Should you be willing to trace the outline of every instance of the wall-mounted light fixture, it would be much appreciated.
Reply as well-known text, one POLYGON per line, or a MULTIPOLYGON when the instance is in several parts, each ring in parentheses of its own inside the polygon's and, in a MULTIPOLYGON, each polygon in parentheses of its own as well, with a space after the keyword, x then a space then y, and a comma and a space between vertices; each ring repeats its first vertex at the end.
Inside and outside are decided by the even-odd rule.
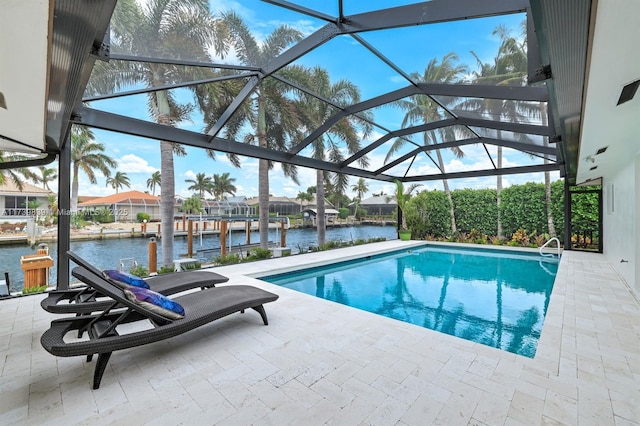
POLYGON ((624 86, 621 92, 617 105, 630 101, 635 95, 640 84, 640 78, 624 86))

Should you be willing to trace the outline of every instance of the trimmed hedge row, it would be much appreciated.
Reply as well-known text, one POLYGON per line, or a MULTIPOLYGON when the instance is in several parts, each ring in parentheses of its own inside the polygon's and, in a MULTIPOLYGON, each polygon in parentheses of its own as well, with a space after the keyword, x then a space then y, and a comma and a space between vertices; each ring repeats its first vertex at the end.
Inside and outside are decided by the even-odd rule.
MULTIPOLYGON (((501 217, 504 236, 509 238, 520 229, 525 229, 528 234, 535 236, 548 233, 544 184, 530 182, 522 185, 514 185, 503 189, 501 196, 501 217)), ((452 191, 452 197, 457 226, 460 232, 468 233, 473 230, 494 237, 497 233, 497 206, 495 189, 460 189, 452 191)), ((407 215, 407 222, 413 233, 414 238, 434 237, 439 238, 447 238, 452 236, 447 197, 443 190, 422 191, 410 200, 407 215)), ((551 184, 551 208, 556 232, 561 239, 564 219, 564 182, 559 180, 551 184)), ((574 198, 574 217, 592 216, 593 204, 591 200, 582 201, 577 205, 574 198)))

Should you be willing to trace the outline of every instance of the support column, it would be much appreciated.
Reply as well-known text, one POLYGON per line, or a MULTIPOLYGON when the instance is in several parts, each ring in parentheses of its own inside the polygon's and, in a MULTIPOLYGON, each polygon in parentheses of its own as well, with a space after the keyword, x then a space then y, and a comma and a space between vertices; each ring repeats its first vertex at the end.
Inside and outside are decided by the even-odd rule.
POLYGON ((71 181, 71 128, 69 128, 68 136, 62 145, 59 157, 58 184, 59 191, 58 198, 58 213, 57 211, 58 223, 57 258, 57 289, 65 290, 69 288, 69 259, 67 253, 70 248, 70 233, 71 181))
POLYGON ((188 232, 187 239, 188 249, 187 254, 189 258, 191 258, 193 254, 193 220, 189 218, 188 223, 188 232))
POLYGON ((220 221, 220 236, 221 250, 220 252, 223 259, 226 255, 226 240, 227 222, 225 221, 220 221))

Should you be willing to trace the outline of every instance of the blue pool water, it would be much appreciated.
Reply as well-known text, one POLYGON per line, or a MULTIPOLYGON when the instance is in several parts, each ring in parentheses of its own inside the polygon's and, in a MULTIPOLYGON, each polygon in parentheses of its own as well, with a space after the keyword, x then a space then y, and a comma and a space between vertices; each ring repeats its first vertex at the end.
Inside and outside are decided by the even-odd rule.
POLYGON ((535 255, 493 250, 453 249, 429 246, 417 249, 407 250, 290 273, 260 278, 266 281, 322 298, 438 331, 528 357, 534 357, 541 332, 559 262, 535 255))

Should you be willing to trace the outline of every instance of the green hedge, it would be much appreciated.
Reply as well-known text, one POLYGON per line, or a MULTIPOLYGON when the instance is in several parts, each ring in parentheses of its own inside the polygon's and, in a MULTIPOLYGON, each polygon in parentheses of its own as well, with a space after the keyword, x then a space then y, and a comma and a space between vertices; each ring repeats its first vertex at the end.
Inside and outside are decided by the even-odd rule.
POLYGON ((474 229, 488 235, 496 235, 497 231, 497 194, 495 189, 463 189, 452 191, 452 197, 457 226, 459 231, 464 232, 469 232, 474 229))
POLYGON ((422 191, 409 200, 408 212, 405 212, 408 227, 412 230, 412 238, 424 238, 428 236, 441 238, 450 235, 451 229, 449 207, 449 202, 444 191, 435 190, 433 191, 422 191))
MULTIPOLYGON (((530 182, 522 185, 514 185, 503 189, 501 199, 501 215, 504 236, 509 238, 520 229, 525 229, 528 235, 534 236, 548 234, 544 184, 530 182)), ((497 233, 497 206, 495 189, 461 189, 452 191, 452 197, 457 226, 460 233, 468 233, 473 230, 494 237, 497 233)), ((421 191, 408 202, 407 222, 413 233, 413 238, 433 237, 438 238, 448 238, 452 237, 447 197, 443 191, 421 191)), ((597 220, 597 194, 581 194, 573 196, 574 223, 589 223, 597 220)), ((564 221, 564 182, 560 180, 552 182, 551 207, 556 233, 562 242, 564 221)))

